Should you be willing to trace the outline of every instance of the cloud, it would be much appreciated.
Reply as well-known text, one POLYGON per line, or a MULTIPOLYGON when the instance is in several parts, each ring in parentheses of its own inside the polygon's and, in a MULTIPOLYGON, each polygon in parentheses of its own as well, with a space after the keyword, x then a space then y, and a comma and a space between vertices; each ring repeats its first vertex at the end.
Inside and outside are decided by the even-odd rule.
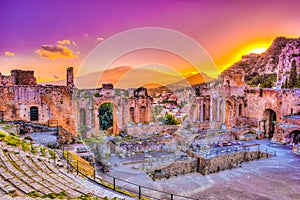
POLYGON ((96 39, 98 40, 96 41, 103 41, 105 39, 101 37, 100 37, 96 39))
POLYGON ((4 53, 5 56, 10 57, 14 57, 15 55, 15 53, 7 51, 4 53))
POLYGON ((57 41, 58 44, 63 45, 70 45, 71 43, 71 41, 69 40, 61 40, 57 41))
POLYGON ((73 46, 77 46, 77 43, 74 41, 72 41, 73 46))
POLYGON ((42 58, 56 59, 65 58, 73 58, 74 56, 73 51, 68 48, 61 45, 42 45, 42 47, 41 48, 36 50, 35 53, 36 53, 42 58))
POLYGON ((58 76, 54 74, 53 76, 55 79, 59 79, 59 76, 58 76))

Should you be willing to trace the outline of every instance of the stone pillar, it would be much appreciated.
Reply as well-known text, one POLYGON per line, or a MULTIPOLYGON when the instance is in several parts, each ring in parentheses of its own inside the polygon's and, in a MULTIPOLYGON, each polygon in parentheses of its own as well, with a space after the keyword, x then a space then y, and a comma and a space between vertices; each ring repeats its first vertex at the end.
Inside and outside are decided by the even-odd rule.
POLYGON ((220 98, 217 98, 217 120, 219 123, 220 119, 220 98))
POLYGON ((210 119, 210 125, 212 129, 213 115, 213 99, 211 95, 210 100, 210 116, 209 121, 210 119))
POLYGON ((204 117, 203 116, 203 98, 201 98, 200 101, 200 122, 203 122, 204 118, 203 120, 204 117))
POLYGON ((226 103, 224 98, 222 101, 222 124, 225 124, 226 112, 226 103))
POLYGON ((74 87, 74 80, 73 71, 73 67, 69 67, 68 69, 67 67, 67 75, 66 79, 67 83, 66 82, 67 86, 72 87, 74 87))

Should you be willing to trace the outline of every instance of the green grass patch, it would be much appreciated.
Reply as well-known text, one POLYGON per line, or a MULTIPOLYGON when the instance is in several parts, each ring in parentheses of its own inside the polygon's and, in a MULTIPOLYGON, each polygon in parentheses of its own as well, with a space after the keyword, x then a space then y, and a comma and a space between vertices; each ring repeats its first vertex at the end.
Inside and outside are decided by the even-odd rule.
POLYGON ((31 153, 34 154, 36 153, 36 146, 35 148, 31 142, 31 153))
POLYGON ((21 143, 21 139, 17 137, 13 136, 6 135, 3 140, 4 141, 9 145, 15 146, 19 146, 21 143))
POLYGON ((52 159, 55 159, 55 152, 52 150, 48 149, 48 151, 52 159))
POLYGON ((44 156, 45 158, 45 148, 44 147, 40 147, 40 151, 43 157, 44 156))
POLYGON ((43 198, 58 199, 66 199, 67 195, 65 191, 61 192, 57 194, 54 193, 42 195, 36 191, 32 192, 26 195, 30 196, 28 197, 36 198, 40 198, 45 199, 43 198))
POLYGON ((22 140, 22 150, 26 152, 26 151, 30 151, 30 144, 28 143, 24 140, 22 140))

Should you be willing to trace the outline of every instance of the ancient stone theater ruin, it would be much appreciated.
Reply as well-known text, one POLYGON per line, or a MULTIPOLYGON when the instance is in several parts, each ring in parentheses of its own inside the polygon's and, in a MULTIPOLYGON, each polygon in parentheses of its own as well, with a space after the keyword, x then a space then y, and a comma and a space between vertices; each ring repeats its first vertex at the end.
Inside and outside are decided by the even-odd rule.
POLYGON ((135 175, 126 178, 126 174, 139 169, 144 175, 154 181, 162 179, 166 181, 171 177, 184 176, 193 172, 203 176, 221 171, 240 167, 246 161, 277 156, 276 149, 267 149, 271 146, 289 147, 298 155, 300 151, 300 70, 300 39, 290 39, 279 36, 264 54, 250 54, 224 71, 213 81, 195 84, 190 87, 173 90, 166 88, 148 89, 144 87, 125 89, 116 88, 110 83, 103 83, 100 88, 83 89, 77 88, 74 84, 73 67, 66 69, 66 86, 48 84, 44 85, 36 83, 34 71, 12 70, 10 75, 0 75, 0 119, 1 123, 0 178, 1 192, 8 194, 17 194, 17 196, 43 197, 52 194, 70 198, 88 194, 99 197, 140 198, 147 197, 173 199, 177 194, 179 199, 199 199, 200 192, 188 197, 187 193, 176 194, 176 190, 162 192, 164 187, 145 189, 154 185, 150 183, 146 186, 141 183, 120 182, 124 179, 134 179, 135 175), (34 141, 35 136, 27 133, 33 133, 40 135, 46 132, 54 133, 57 138, 48 148, 34 141), (259 146, 260 141, 267 141, 268 147, 259 146), (118 177, 118 173, 123 174, 122 178, 118 177), (134 189, 127 187, 129 183, 134 189))

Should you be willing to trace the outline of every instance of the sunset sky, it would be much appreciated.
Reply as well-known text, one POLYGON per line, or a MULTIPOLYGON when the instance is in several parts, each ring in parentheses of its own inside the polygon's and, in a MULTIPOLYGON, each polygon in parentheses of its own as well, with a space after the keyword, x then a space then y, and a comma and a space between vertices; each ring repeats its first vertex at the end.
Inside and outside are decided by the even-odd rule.
MULTIPOLYGON (((16 69, 34 70, 39 82, 65 79, 65 71, 68 66, 73 66, 75 70, 75 76, 91 51, 98 45, 104 42, 115 34, 136 28, 149 27, 159 27, 174 30, 191 38, 200 44, 214 61, 219 71, 224 69, 240 59, 242 55, 251 52, 262 52, 269 46, 274 38, 278 36, 295 37, 300 37, 300 0, 254 0, 250 1, 236 0, 213 0, 209 1, 183 0, 153 0, 149 1, 131 0, 111 0, 103 1, 89 0, 85 1, 63 0, 46 1, 34 0, 23 1, 19 0, 0 0, 0 73, 9 75, 11 69, 16 69)), ((128 53, 115 60, 112 67, 123 66, 137 67, 135 65, 150 67, 149 63, 155 63, 166 65, 182 74, 196 73, 184 59, 171 53, 153 49, 146 49, 128 53)), ((172 69, 165 72, 172 72, 172 69)))

